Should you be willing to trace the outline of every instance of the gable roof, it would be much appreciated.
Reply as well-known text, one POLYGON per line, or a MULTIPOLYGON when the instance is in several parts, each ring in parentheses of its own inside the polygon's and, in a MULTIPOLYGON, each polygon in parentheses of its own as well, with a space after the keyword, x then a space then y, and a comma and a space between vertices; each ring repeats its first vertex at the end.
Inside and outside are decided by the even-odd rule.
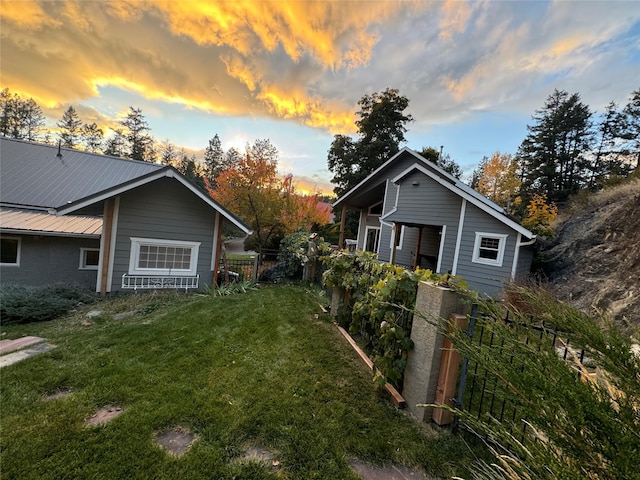
POLYGON ((60 215, 68 214, 164 177, 175 179, 245 233, 250 233, 251 229, 246 224, 199 189, 172 167, 140 161, 102 155, 81 151, 5 138, 0 138, 0 201, 4 206, 38 208, 60 215))
POLYGON ((409 155, 414 157, 415 162, 392 179, 392 183, 398 183, 408 174, 416 170, 428 176, 447 189, 466 200, 527 238, 535 238, 534 234, 509 216, 504 209, 479 193, 452 175, 426 159, 411 149, 405 147, 384 163, 358 184, 333 203, 334 208, 343 205, 349 205, 349 200, 357 195, 361 191, 371 188, 373 184, 381 183, 387 180, 384 171, 399 158, 409 155))

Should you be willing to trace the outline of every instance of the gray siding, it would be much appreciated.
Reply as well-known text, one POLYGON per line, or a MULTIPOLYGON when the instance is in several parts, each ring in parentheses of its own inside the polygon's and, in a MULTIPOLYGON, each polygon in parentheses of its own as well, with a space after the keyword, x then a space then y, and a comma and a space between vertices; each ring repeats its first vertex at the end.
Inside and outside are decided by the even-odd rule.
POLYGON ((516 281, 522 281, 527 279, 530 275, 534 252, 533 246, 522 246, 520 250, 515 278, 516 281))
POLYGON ((99 240, 94 238, 75 238, 51 236, 25 235, 15 235, 11 234, 6 237, 21 237, 20 266, 6 266, 0 267, 0 277, 3 283, 12 283, 28 285, 40 285, 60 282, 70 284, 75 284, 92 290, 96 289, 97 270, 79 270, 81 248, 99 248, 99 240))
MULTIPOLYGON (((392 217, 393 221, 426 225, 439 226, 446 225, 441 273, 448 271, 452 268, 461 206, 461 198, 421 172, 416 171, 405 176, 398 187, 391 184, 388 190, 386 201, 385 212, 392 210, 395 205, 396 197, 396 189, 400 188, 397 211, 392 217), (414 186, 415 181, 418 185, 414 186)), ((417 228, 406 229, 402 251, 396 251, 396 262, 412 266, 417 244, 418 232, 417 228)), ((386 249, 384 261, 389 261, 391 253, 390 244, 390 228, 383 245, 386 249)), ((405 169, 409 165, 405 165, 398 173, 405 169)))
POLYGON ((462 237, 456 274, 468 282, 470 288, 476 289, 491 296, 499 296, 503 288, 503 284, 511 278, 515 248, 517 240, 517 233, 501 222, 487 214, 472 204, 467 203, 462 237), (472 262, 476 232, 500 234, 507 234, 506 243, 502 266, 495 266, 472 262))
POLYGON ((122 275, 129 272, 131 237, 137 237, 168 240, 200 242, 197 271, 200 276, 200 288, 212 282, 212 271, 211 267, 216 213, 193 193, 189 191, 176 180, 168 178, 164 178, 126 193, 120 197, 111 291, 121 290, 122 275))

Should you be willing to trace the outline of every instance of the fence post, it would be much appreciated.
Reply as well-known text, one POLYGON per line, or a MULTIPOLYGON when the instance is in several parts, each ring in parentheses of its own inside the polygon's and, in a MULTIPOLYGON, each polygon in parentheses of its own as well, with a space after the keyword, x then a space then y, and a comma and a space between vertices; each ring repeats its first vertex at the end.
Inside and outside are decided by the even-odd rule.
MULTIPOLYGON (((456 393, 457 379, 461 361, 461 356, 455 349, 454 345, 448 337, 444 339, 437 390, 436 388, 436 394, 435 403, 441 405, 446 405, 450 407, 454 407, 454 397, 456 393)), ((432 420, 439 425, 446 425, 452 422, 454 418, 453 413, 445 409, 439 408, 433 408, 432 420)), ((449 317, 448 328, 449 333, 454 327, 461 328, 465 328, 468 318, 464 315, 454 314, 449 317)))
POLYGON ((433 408, 423 407, 417 407, 418 404, 430 404, 435 403, 444 338, 439 332, 440 325, 454 313, 464 313, 466 307, 461 301, 460 295, 449 289, 425 282, 419 283, 416 301, 416 312, 414 316, 411 334, 411 338, 414 343, 414 349, 409 354, 405 372, 402 392, 410 412, 421 421, 431 421, 433 408))
POLYGON ((259 264, 260 260, 260 253, 256 253, 255 258, 254 256, 253 272, 252 279, 254 282, 257 281, 258 277, 259 264))

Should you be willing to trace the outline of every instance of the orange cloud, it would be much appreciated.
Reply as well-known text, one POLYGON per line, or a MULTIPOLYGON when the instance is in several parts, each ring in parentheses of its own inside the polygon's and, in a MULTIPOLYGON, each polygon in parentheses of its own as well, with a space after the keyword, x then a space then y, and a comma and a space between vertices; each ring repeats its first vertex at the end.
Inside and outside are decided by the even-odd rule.
POLYGON ((7 21, 24 28, 33 29, 38 29, 45 25, 60 25, 60 22, 50 17, 42 8, 38 3, 30 1, 10 1, 4 0, 0 2, 0 19, 3 23, 7 21))
POLYGON ((444 40, 450 40, 455 34, 464 32, 471 15, 471 7, 466 1, 456 0, 446 0, 442 6, 441 10, 440 29, 440 38, 444 40))

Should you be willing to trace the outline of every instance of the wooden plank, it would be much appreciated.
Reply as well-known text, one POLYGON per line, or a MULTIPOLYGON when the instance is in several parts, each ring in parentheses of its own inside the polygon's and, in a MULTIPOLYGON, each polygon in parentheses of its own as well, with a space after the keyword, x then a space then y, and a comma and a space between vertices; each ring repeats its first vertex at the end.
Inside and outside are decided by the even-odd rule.
MULTIPOLYGON (((343 336, 356 352, 369 368, 370 370, 375 371, 375 375, 382 377, 382 373, 376 368, 374 367, 373 363, 366 353, 362 350, 348 333, 342 327, 338 326, 337 328, 343 336)), ((385 388, 390 395, 393 402, 398 408, 406 408, 406 402, 400 393, 396 390, 394 386, 387 382, 385 384, 385 388)))

